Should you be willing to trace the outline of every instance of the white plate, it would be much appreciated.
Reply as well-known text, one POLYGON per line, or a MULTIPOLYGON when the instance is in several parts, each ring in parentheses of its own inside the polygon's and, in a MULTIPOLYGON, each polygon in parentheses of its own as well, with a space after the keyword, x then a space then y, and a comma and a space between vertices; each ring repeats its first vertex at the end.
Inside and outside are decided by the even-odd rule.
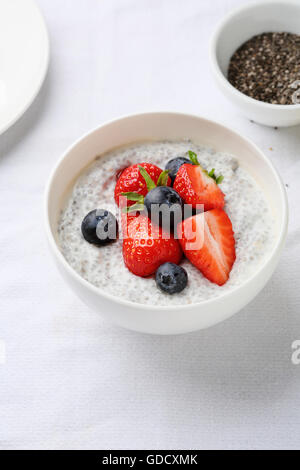
POLYGON ((39 91, 46 75, 49 61, 49 42, 47 30, 42 16, 34 0, 0 0, 0 135, 18 120, 33 102, 39 91))

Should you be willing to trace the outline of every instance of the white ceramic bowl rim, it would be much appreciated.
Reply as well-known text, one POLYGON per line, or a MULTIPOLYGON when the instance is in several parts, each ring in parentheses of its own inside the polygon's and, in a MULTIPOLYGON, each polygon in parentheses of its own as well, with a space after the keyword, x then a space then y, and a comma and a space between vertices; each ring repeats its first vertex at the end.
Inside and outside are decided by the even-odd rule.
POLYGON ((300 104, 283 105, 267 103, 248 96, 240 91, 231 84, 220 68, 217 58, 217 46, 220 34, 227 23, 231 21, 234 17, 245 11, 254 9, 261 6, 271 4, 275 4, 279 5, 284 3, 299 6, 299 0, 261 0, 238 7, 232 10, 229 14, 224 17, 218 25, 212 37, 210 45, 210 57, 211 63, 215 70, 219 78, 226 86, 230 88, 233 93, 243 99, 247 103, 251 103, 266 109, 275 110, 294 110, 300 108, 300 104))
MULTIPOLYGON (((56 173, 65 158, 83 139, 87 138, 100 129, 123 119, 152 114, 164 114, 199 118, 199 115, 164 111, 152 112, 148 112, 125 115, 106 122, 86 133, 66 150, 55 166, 51 174, 46 187, 44 203, 45 225, 47 237, 54 254, 59 263, 61 263, 70 275, 86 288, 92 292, 116 303, 128 306, 135 309, 140 308, 148 310, 166 310, 168 311, 193 309, 196 305, 208 305, 216 301, 211 299, 186 305, 159 306, 133 302, 119 298, 103 291, 92 284, 80 276, 68 263, 59 248, 54 238, 51 228, 49 218, 49 203, 52 186, 56 173)), ((269 160, 257 146, 248 139, 230 128, 218 122, 201 117, 206 122, 219 125, 225 130, 231 132, 237 136, 241 137, 258 152, 269 168, 278 184, 284 205, 284 222, 282 225, 276 241, 268 257, 260 266, 256 273, 248 278, 245 282, 240 285, 217 297, 218 300, 227 298, 227 297, 238 294, 238 291, 252 281, 265 267, 271 260, 274 254, 283 247, 287 235, 288 219, 288 205, 286 192, 280 176, 269 160)))

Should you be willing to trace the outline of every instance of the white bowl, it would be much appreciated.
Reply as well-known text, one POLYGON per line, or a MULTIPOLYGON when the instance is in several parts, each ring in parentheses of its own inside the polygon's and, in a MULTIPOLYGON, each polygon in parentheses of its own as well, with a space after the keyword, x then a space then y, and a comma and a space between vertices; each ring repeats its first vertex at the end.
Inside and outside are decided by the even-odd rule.
POLYGON ((123 327, 142 332, 161 334, 175 334, 189 332, 208 327, 224 320, 240 310, 258 294, 270 278, 279 260, 287 232, 288 211, 286 193, 280 178, 271 163, 256 146, 233 131, 219 124, 196 116, 174 113, 148 113, 124 117, 102 125, 84 136, 65 152, 52 173, 46 190, 45 209, 46 229, 51 251, 64 278, 74 291, 84 302, 109 320, 123 327), (81 171, 98 155, 115 147, 143 140, 183 139, 188 137, 197 143, 210 146, 219 151, 226 151, 238 156, 240 164, 254 177, 263 190, 274 214, 276 226, 276 238, 270 255, 261 265, 254 276, 248 279, 245 283, 217 298, 193 305, 165 307, 142 305, 117 298, 94 286, 85 280, 70 267, 59 249, 57 238, 57 229, 58 219, 66 191, 81 171))
POLYGON ((42 15, 35 0, 0 0, 0 7, 0 128, 0 135, 16 122, 25 112, 34 101, 44 81, 48 69, 50 49, 47 28, 42 15))
POLYGON ((242 113, 255 122, 269 126, 280 127, 286 127, 300 124, 300 105, 275 105, 256 100, 247 96, 239 91, 230 84, 227 78, 227 74, 230 60, 235 51, 246 41, 256 35, 266 32, 288 32, 300 35, 300 0, 264 0, 257 3, 253 3, 239 8, 230 13, 220 24, 212 37, 210 49, 210 60, 213 73, 221 91, 239 108, 242 113))

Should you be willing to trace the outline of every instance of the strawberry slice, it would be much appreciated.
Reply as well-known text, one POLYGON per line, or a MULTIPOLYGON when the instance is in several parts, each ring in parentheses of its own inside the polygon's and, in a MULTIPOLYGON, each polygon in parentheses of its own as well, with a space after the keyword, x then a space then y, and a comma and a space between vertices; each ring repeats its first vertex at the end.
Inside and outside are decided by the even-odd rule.
POLYGON ((157 270, 159 266, 167 262, 178 264, 182 257, 182 251, 179 242, 172 236, 161 228, 152 224, 151 220, 146 216, 142 214, 137 217, 132 219, 127 229, 128 233, 127 237, 123 239, 123 256, 125 264, 130 271, 134 274, 141 277, 146 277, 152 274, 157 270))
POLYGON ((224 195, 218 185, 223 181, 223 176, 216 177, 213 168, 209 173, 201 167, 198 161, 197 156, 194 152, 188 151, 191 160, 191 164, 184 164, 179 168, 173 187, 179 194, 185 203, 192 205, 193 208, 200 204, 204 205, 204 210, 207 211, 215 208, 218 209, 223 209, 225 204, 224 195))
MULTIPOLYGON (((165 180, 164 185, 171 186, 171 180, 168 176, 165 179, 166 173, 157 166, 150 163, 142 163, 130 166, 122 171, 121 175, 117 182, 115 189, 115 200, 117 205, 120 206, 120 197, 124 193, 135 193, 144 196, 160 182, 159 179, 165 180)), ((129 206, 133 205, 135 202, 128 199, 127 204, 129 206)))
POLYGON ((212 282, 220 286, 224 284, 228 281, 231 270, 236 258, 235 247, 235 240, 231 222, 225 211, 219 209, 215 209, 191 217, 185 220, 178 225, 178 234, 180 243, 186 256, 191 262, 195 266, 201 271, 204 276, 212 282))

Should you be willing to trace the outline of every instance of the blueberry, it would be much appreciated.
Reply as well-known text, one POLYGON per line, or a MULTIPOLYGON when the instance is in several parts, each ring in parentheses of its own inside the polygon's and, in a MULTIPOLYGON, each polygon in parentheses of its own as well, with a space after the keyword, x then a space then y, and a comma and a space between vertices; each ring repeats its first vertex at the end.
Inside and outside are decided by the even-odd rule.
POLYGON ((171 295, 183 291, 187 285, 188 280, 188 276, 186 270, 180 266, 173 263, 167 262, 159 267, 156 273, 156 284, 162 291, 167 293, 171 295))
POLYGON ((158 224, 168 231, 172 231, 177 224, 182 220, 183 202, 180 196, 173 188, 165 186, 158 186, 150 191, 145 197, 144 204, 149 216, 154 223, 158 224))
POLYGON ((172 181, 172 185, 174 183, 177 173, 179 169, 182 165, 187 163, 191 164, 191 160, 187 159, 189 158, 182 157, 178 157, 169 161, 166 165, 165 169, 168 170, 169 170, 169 175, 172 181))
POLYGON ((98 209, 92 211, 87 214, 82 223, 81 228, 82 233, 85 240, 92 244, 98 245, 99 246, 107 244, 116 240, 118 235, 118 223, 116 219, 109 211, 102 209, 98 209))

